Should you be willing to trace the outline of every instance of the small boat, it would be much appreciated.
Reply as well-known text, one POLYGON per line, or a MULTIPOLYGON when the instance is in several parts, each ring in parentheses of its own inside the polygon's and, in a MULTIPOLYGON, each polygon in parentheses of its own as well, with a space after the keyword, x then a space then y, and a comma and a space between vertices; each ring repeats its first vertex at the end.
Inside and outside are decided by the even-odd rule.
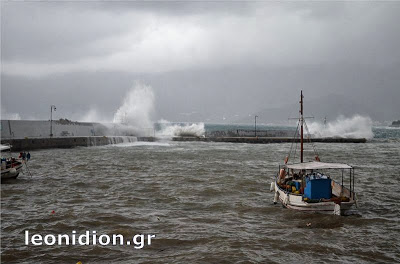
POLYGON ((1 180, 13 179, 17 178, 20 172, 22 171, 23 167, 23 160, 18 159, 11 157, 3 157, 4 150, 5 151, 9 151, 11 146, 7 145, 0 145, 0 149, 2 154, 1 161, 1 180))
MULTIPOLYGON (((321 162, 315 147, 313 144, 315 155, 315 160, 304 163, 304 127, 308 131, 303 114, 303 94, 301 90, 300 107, 300 116, 295 136, 300 135, 300 162, 294 163, 289 163, 292 152, 293 144, 298 142, 295 137, 289 154, 284 160, 284 164, 279 166, 279 170, 274 181, 271 184, 270 190, 275 193, 273 201, 275 205, 279 200, 285 208, 306 212, 313 212, 337 215, 346 215, 353 206, 357 206, 357 201, 354 184, 355 180, 354 167, 347 164, 321 162), (349 175, 349 179, 345 179, 345 175, 349 175), (333 176, 341 181, 334 180, 333 176)), ((293 156, 296 157, 297 144, 293 156)), ((309 140, 312 145, 313 143, 309 140)))

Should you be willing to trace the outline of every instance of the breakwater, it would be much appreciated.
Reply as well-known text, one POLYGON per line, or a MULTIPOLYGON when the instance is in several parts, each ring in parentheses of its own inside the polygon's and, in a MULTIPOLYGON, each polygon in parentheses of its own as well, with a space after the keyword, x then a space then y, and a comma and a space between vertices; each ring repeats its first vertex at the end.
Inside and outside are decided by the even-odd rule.
POLYGON ((64 119, 57 120, 50 121, 40 120, 1 120, 0 126, 1 130, 1 139, 14 139, 35 138, 39 138, 44 139, 51 138, 51 133, 54 138, 75 137, 88 137, 111 136, 143 136, 147 137, 155 135, 153 128, 135 128, 125 124, 86 122, 77 122, 64 119))
POLYGON ((113 136, 109 137, 105 136, 93 136, 91 137, 65 137, 43 138, 35 138, 13 139, 2 139, 0 144, 10 144, 13 151, 28 151, 38 149, 61 148, 71 148, 81 146, 99 146, 112 144, 125 143, 139 141, 146 141, 151 142, 156 140, 152 137, 141 137, 119 136, 113 136))
MULTIPOLYGON (((10 144, 13 151, 26 151, 38 149, 61 148, 71 148, 81 146, 99 146, 113 144, 126 143, 139 141, 143 142, 153 142, 159 140, 157 137, 143 137, 121 136, 94 136, 92 137, 66 137, 44 138, 5 139, 1 139, 1 144, 10 144)), ((285 137, 173 137, 171 140, 179 142, 189 142, 193 141, 202 142, 212 142, 235 143, 266 144, 275 143, 289 143, 293 142, 293 138, 285 137)), ((332 143, 365 143, 367 139, 363 138, 312 138, 311 142, 332 143)), ((296 138, 297 143, 301 141, 296 138)))
POLYGON ((299 136, 299 135, 295 130, 281 129, 276 129, 260 130, 254 131, 256 130, 236 129, 230 129, 228 130, 224 130, 206 131, 205 136, 208 137, 212 138, 227 137, 256 137, 254 136, 261 137, 292 137, 295 135, 299 136))
MULTIPOLYGON (((275 143, 291 143, 294 139, 289 137, 174 137, 172 141, 189 141, 212 142, 238 143, 264 144, 275 143)), ((329 138, 312 138, 311 140, 312 142, 333 143, 365 143, 367 139, 363 138, 345 138, 331 137, 329 138)), ((295 139, 298 142, 300 142, 300 139, 295 139)), ((308 139, 304 141, 308 143, 308 139)))

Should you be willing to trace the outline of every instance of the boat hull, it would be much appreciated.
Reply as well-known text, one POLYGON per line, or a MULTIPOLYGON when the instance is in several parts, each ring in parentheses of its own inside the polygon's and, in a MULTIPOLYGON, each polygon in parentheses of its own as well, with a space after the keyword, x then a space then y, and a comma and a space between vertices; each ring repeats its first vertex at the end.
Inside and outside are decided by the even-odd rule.
POLYGON ((1 180, 13 179, 17 178, 22 170, 23 166, 22 162, 21 164, 19 164, 13 168, 2 169, 1 172, 1 180))
POLYGON ((280 202, 285 207, 294 210, 306 212, 327 214, 340 215, 345 215, 347 211, 351 209, 356 202, 352 199, 348 202, 342 202, 339 204, 332 201, 321 202, 315 203, 308 203, 304 201, 302 195, 298 195, 290 193, 285 191, 279 187, 276 181, 274 181, 271 186, 271 190, 275 192, 274 199, 274 203, 280 202))

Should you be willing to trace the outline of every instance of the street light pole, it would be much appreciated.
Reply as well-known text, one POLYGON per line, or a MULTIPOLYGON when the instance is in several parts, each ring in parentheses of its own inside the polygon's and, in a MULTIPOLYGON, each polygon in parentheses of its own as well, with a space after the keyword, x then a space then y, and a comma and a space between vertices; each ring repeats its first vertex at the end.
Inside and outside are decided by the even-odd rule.
POLYGON ((257 117, 259 116, 255 115, 255 137, 257 137, 257 126, 256 121, 257 123, 257 117))
POLYGON ((56 106, 55 105, 51 105, 51 109, 50 124, 50 137, 54 136, 53 135, 52 130, 52 114, 53 110, 56 111, 56 106))

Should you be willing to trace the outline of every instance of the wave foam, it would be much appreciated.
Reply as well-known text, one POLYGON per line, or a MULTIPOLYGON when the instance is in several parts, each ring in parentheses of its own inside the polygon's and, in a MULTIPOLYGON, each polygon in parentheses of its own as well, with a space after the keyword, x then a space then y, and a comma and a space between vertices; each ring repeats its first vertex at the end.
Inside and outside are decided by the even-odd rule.
POLYGON ((165 120, 162 120, 158 122, 158 123, 160 127, 160 131, 157 132, 157 136, 166 138, 167 137, 184 136, 188 136, 199 137, 204 136, 205 132, 204 123, 181 124, 177 124, 171 123, 165 120))
POLYGON ((308 127, 311 134, 317 137, 333 137, 356 138, 364 138, 371 139, 374 135, 372 131, 372 122, 371 118, 358 115, 356 115, 350 118, 346 118, 343 116, 338 117, 335 121, 327 123, 326 125, 316 122, 311 123, 308 127))
POLYGON ((152 87, 144 84, 137 81, 132 89, 126 95, 122 104, 119 108, 114 115, 113 123, 120 123, 139 128, 152 128, 151 116, 154 110, 154 95, 152 87))

